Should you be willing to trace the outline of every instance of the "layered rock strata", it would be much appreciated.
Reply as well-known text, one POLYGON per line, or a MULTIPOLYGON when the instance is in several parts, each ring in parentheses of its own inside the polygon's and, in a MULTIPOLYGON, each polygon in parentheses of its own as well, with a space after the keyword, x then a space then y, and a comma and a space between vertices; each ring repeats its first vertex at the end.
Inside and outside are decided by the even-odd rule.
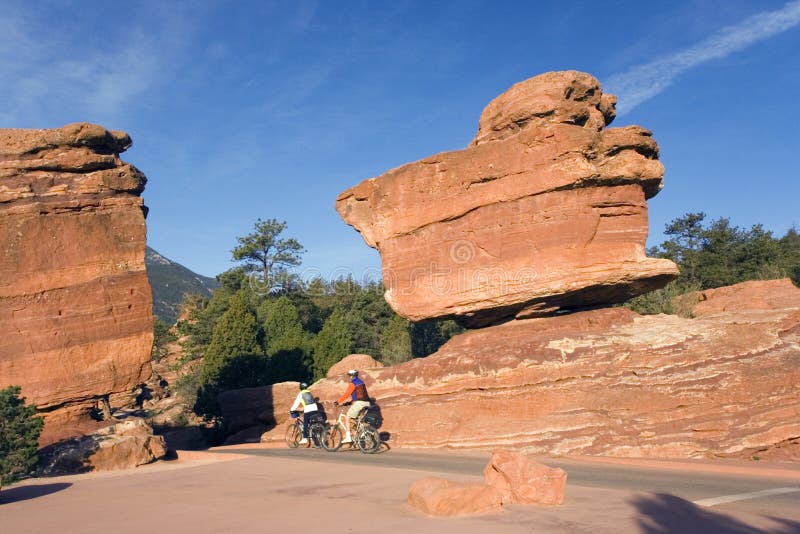
POLYGON ((129 391, 150 376, 149 360, 152 343, 152 298, 144 263, 145 241, 145 210, 140 195, 147 180, 141 172, 118 157, 132 142, 125 132, 110 132, 99 126, 81 123, 52 130, 0 129, 0 242, 4 243, 0 263, 0 387, 11 384, 20 385, 28 402, 35 403, 45 416, 42 445, 92 429, 87 414, 96 401, 129 391))
POLYGON ((641 127, 605 128, 614 118, 616 97, 603 93, 597 80, 584 72, 569 71, 547 73, 519 83, 492 101, 481 115, 478 133, 467 149, 443 153, 394 169, 376 178, 369 179, 339 195, 335 206, 344 220, 358 230, 368 245, 380 250, 387 301, 401 315, 412 320, 451 316, 470 326, 483 326, 510 317, 531 317, 561 310, 618 302, 665 285, 678 271, 669 260, 646 258, 645 245, 648 229, 646 200, 656 194, 662 186, 663 167, 658 160, 658 148, 649 131, 641 127))
MULTIPOLYGON (((800 290, 785 281, 762 283, 756 310, 721 311, 692 319, 666 315, 640 316, 626 308, 607 308, 554 317, 520 320, 457 335, 431 356, 392 367, 362 372, 370 393, 379 400, 392 447, 511 448, 533 454, 579 454, 642 457, 686 458, 720 456, 749 458, 753 455, 800 461, 800 290)), ((343 378, 321 380, 312 386, 312 392, 324 400, 335 400, 347 386, 343 378)), ((752 287, 735 287, 707 292, 704 307, 714 307, 714 300, 745 289, 752 296, 752 287)), ((283 439, 277 432, 263 439, 283 439)))

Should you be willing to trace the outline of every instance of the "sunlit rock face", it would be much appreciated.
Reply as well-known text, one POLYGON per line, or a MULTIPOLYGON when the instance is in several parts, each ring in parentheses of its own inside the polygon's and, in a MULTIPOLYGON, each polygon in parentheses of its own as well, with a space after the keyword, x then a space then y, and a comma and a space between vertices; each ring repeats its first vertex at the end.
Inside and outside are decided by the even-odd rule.
POLYGON ((580 71, 551 72, 521 82, 493 100, 481 115, 478 132, 468 148, 424 158, 363 182, 339 195, 335 206, 344 220, 359 231, 368 245, 380 250, 387 301, 400 314, 412 320, 451 316, 470 326, 484 326, 507 318, 541 316, 564 310, 619 302, 664 285, 678 273, 673 262, 644 256, 648 226, 646 201, 662 187, 663 168, 658 159, 658 148, 649 131, 637 126, 605 128, 615 117, 616 96, 603 94, 597 79, 580 71))
POLYGON ((28 401, 36 404, 45 417, 42 445, 91 430, 93 424, 87 415, 99 398, 128 392, 150 375, 150 352, 152 344, 152 297, 145 269, 145 209, 140 196, 147 180, 138 169, 120 160, 119 155, 132 144, 127 134, 80 122, 56 129, 0 129, 0 241, 3 245, 0 260, 0 386, 19 385, 28 401))
MULTIPOLYGON (((508 448, 534 454, 576 454, 664 458, 753 457, 800 461, 800 290, 785 280, 744 284, 708 291, 697 307, 699 316, 693 319, 665 315, 641 316, 623 307, 593 310, 552 317, 519 320, 459 334, 430 356, 383 369, 366 370, 361 373, 371 396, 378 398, 391 446, 466 449, 508 448), (739 300, 734 310, 724 311, 736 294, 753 298, 754 310, 739 300)), ((339 377, 318 381, 310 389, 323 400, 334 400, 345 390, 346 379, 339 377)), ((283 439, 277 431, 274 440, 283 439)))

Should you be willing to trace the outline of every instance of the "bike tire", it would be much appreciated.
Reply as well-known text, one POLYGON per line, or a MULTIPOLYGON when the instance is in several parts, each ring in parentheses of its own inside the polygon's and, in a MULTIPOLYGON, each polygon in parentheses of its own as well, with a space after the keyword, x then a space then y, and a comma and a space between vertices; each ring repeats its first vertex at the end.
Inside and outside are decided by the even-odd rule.
POLYGON ((336 452, 341 448, 343 439, 341 431, 338 425, 326 425, 322 442, 322 448, 329 452, 336 452))
POLYGON ((317 422, 310 425, 309 430, 309 435, 311 443, 316 447, 321 447, 324 440, 325 430, 325 424, 317 422))
POLYGON ((363 423, 357 437, 357 444, 362 453, 369 454, 375 453, 380 449, 381 443, 380 433, 368 423, 363 423))
POLYGON ((302 436, 302 432, 295 423, 293 423, 286 427, 285 438, 286 443, 289 448, 297 448, 302 436))

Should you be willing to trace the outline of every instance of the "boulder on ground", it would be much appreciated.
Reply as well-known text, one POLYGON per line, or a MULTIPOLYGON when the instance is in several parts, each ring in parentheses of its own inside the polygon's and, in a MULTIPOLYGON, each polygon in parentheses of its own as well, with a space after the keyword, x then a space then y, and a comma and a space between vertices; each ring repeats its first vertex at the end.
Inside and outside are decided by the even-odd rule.
POLYGON ((545 465, 533 462, 525 455, 516 452, 501 450, 494 453, 484 471, 485 480, 487 484, 497 489, 501 495, 503 504, 522 504, 559 505, 563 503, 567 476, 566 472, 559 468, 551 468, 545 465))
POLYGON ((94 471, 106 471, 132 468, 152 462, 165 456, 167 451, 163 436, 155 436, 151 427, 143 419, 129 419, 100 430, 93 434, 69 440, 46 447, 42 452, 42 473, 49 476, 94 471))
POLYGON ((423 513, 434 516, 455 516, 489 514, 501 513, 503 510, 500 493, 494 488, 484 484, 457 482, 436 477, 427 477, 417 481, 410 487, 408 495, 408 502, 411 507, 423 513))

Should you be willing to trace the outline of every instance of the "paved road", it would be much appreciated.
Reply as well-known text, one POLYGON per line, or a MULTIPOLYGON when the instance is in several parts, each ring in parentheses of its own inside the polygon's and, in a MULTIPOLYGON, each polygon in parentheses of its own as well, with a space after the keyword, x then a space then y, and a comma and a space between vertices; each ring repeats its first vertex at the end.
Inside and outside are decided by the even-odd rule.
MULTIPOLYGON (((710 473, 698 469, 686 470, 647 468, 637 466, 604 464, 568 459, 543 459, 542 462, 554 467, 562 467, 568 474, 568 484, 587 487, 670 494, 695 503, 711 507, 718 512, 739 511, 800 521, 800 477, 788 478, 771 476, 710 473)), ((318 449, 253 449, 230 451, 238 453, 277 458, 286 458, 354 464, 365 466, 373 464, 400 469, 415 470, 444 475, 452 474, 480 476, 488 460, 488 454, 450 454, 446 453, 394 450, 374 455, 366 455, 354 450, 343 450, 332 454, 318 449)))

